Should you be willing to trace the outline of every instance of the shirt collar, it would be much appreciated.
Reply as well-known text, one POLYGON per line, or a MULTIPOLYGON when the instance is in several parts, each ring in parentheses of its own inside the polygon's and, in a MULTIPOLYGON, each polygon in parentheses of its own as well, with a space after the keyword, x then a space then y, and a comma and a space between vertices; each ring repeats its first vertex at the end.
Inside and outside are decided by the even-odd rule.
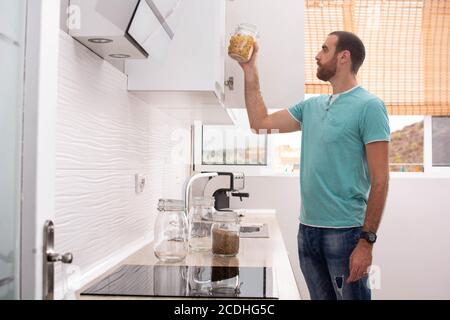
POLYGON ((356 86, 344 92, 339 93, 334 95, 332 94, 331 93, 330 97, 337 96, 344 94, 346 94, 352 91, 361 86, 362 85, 356 85, 356 86))

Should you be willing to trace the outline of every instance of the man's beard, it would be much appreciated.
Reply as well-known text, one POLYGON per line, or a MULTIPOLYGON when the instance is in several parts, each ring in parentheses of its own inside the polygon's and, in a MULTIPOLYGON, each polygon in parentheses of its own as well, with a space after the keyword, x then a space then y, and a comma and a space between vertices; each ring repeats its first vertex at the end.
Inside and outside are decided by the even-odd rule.
POLYGON ((326 64, 318 67, 317 76, 320 80, 324 81, 328 81, 333 77, 334 77, 337 71, 337 57, 336 55, 333 59, 326 64))

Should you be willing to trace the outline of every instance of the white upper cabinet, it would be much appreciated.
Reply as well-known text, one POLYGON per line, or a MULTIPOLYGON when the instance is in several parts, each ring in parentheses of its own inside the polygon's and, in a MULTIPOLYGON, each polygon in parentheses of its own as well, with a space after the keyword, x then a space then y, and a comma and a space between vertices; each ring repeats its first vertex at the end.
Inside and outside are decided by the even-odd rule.
MULTIPOLYGON (((259 71, 261 90, 267 108, 283 108, 292 106, 302 100, 304 96, 304 69, 303 65, 304 57, 304 0, 284 0, 276 3, 272 0, 236 0, 227 2, 226 13, 226 33, 228 42, 238 23, 249 23, 257 26, 259 33, 258 43, 260 48, 257 62, 259 71)), ((227 108, 245 108, 244 91, 244 79, 242 70, 237 62, 227 57, 225 61, 225 78, 234 77, 234 90, 230 90, 227 86, 225 93, 225 104, 227 108)))
MULTIPOLYGON (((171 41, 166 42, 166 49, 162 52, 149 51, 149 58, 145 60, 126 60, 125 65, 125 72, 128 76, 128 89, 147 102, 184 119, 187 114, 193 120, 202 120, 206 123, 213 124, 233 124, 230 113, 224 107, 224 81, 226 44, 225 33, 225 0, 183 0, 182 2, 172 1, 178 9, 171 13, 170 5, 166 5, 163 10, 165 22, 169 26, 176 25, 175 33, 171 41)), ((161 27, 152 34, 156 41, 164 42, 163 36, 165 32, 161 27)))
MULTIPOLYGON (((224 71, 225 35, 225 0, 184 0, 180 5, 175 16, 170 16, 167 22, 169 26, 173 21, 179 19, 177 30, 164 55, 152 58, 145 61, 126 61, 125 70, 128 75, 130 91, 199 91, 215 93, 220 97, 223 93, 224 71)), ((148 53, 152 56, 152 52, 148 53)))

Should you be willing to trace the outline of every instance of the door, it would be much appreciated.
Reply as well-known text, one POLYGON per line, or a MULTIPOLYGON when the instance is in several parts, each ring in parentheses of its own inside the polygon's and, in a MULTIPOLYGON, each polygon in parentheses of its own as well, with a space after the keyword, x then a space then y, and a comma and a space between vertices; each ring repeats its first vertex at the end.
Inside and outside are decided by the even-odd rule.
POLYGON ((0 5, 0 124, 1 131, 0 140, 0 148, 1 152, 0 161, 0 300, 7 299, 18 299, 20 295, 20 256, 21 176, 22 167, 21 156, 22 135, 23 91, 24 50, 25 40, 25 19, 26 11, 25 0, 1 0, 0 5))
POLYGON ((55 122, 57 94, 57 77, 59 26, 59 1, 35 0, 0 0, 0 107, 0 174, 0 299, 41 299, 43 295, 43 254, 42 245, 45 220, 53 219, 55 166, 55 122))
POLYGON ((36 0, 5 0, 8 6, 17 1, 26 3, 25 64, 23 98, 23 122, 21 208, 21 238, 20 299, 40 299, 44 298, 43 289, 43 243, 45 222, 54 218, 54 205, 55 164, 56 160, 55 151, 57 88, 57 81, 60 22, 60 1, 36 0))

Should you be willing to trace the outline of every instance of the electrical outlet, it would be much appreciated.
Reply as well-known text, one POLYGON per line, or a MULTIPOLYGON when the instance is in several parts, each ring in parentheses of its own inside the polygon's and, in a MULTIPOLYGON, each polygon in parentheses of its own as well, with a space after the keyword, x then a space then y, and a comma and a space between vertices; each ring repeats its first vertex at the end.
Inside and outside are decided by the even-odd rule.
POLYGON ((140 193, 142 193, 144 191, 146 183, 146 179, 147 179, 145 175, 139 174, 135 174, 135 190, 137 194, 140 193))

